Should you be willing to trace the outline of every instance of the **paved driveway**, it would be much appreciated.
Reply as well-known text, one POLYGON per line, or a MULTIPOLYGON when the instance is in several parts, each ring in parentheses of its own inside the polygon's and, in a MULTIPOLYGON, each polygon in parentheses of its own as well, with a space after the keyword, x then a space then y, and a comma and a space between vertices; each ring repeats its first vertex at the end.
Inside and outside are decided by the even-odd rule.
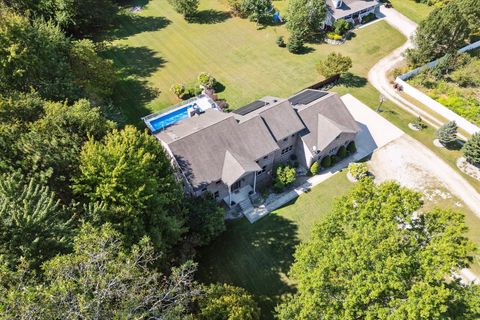
POLYGON ((402 136, 404 132, 382 117, 373 110, 351 95, 348 94, 341 97, 342 101, 343 101, 361 129, 361 131, 357 137, 356 141, 357 148, 362 158, 372 153, 373 151, 382 147, 394 140, 402 136))

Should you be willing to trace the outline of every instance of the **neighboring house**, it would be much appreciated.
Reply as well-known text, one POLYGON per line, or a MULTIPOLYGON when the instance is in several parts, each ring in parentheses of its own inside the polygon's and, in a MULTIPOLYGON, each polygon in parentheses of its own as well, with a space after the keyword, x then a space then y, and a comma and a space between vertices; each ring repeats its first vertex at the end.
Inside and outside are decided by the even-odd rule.
MULTIPOLYGON (((308 169, 314 161, 320 160, 323 156, 335 154, 340 146, 345 146, 356 138, 359 128, 338 94, 308 89, 286 99, 271 97, 265 97, 230 113, 224 113, 215 108, 207 108, 201 112, 162 129, 154 134, 171 156, 174 165, 178 167, 184 179, 186 191, 197 197, 208 191, 218 200, 223 200, 230 206, 239 202, 237 195, 243 189, 254 193, 260 186, 264 186, 272 182, 274 167, 295 157, 299 165, 308 169)), ((148 116, 145 121, 150 128, 148 121, 153 116, 148 116)))
POLYGON ((331 27, 336 20, 343 19, 353 24, 357 24, 361 23, 362 17, 367 15, 371 13, 377 14, 379 9, 380 3, 376 0, 326 0, 327 8, 327 16, 325 24, 331 27))

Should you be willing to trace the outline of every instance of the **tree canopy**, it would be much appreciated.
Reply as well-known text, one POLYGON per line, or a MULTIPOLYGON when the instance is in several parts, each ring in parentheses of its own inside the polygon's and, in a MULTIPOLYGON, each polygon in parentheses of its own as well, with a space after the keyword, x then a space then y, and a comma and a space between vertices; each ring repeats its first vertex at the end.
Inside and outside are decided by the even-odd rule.
POLYGON ((260 318, 260 310, 253 298, 245 289, 225 284, 211 284, 205 288, 204 293, 198 300, 199 309, 200 309, 198 318, 202 320, 256 320, 260 318))
POLYGON ((352 62, 351 58, 347 56, 343 56, 342 54, 333 52, 329 54, 325 60, 318 63, 316 67, 319 73, 326 78, 329 78, 336 75, 340 75, 346 73, 352 66, 352 62))
POLYGON ((80 173, 75 179, 74 190, 80 196, 92 202, 101 201, 107 205, 108 210, 91 217, 94 224, 99 225, 109 222, 126 237, 126 243, 130 245, 137 242, 146 235, 150 237, 156 249, 161 251, 177 242, 184 229, 185 214, 182 204, 182 191, 173 174, 169 159, 162 147, 155 138, 128 125, 122 130, 114 130, 105 136, 101 142, 91 139, 83 146, 80 156, 80 173))
POLYGON ((480 165, 480 133, 476 132, 478 133, 473 134, 471 138, 465 143, 462 149, 463 152, 465 157, 468 162, 474 165, 480 165))
POLYGON ((450 1, 445 5, 432 11, 428 17, 420 23, 413 39, 416 48, 407 50, 407 58, 410 64, 415 65, 422 65, 443 56, 448 53, 454 53, 459 49, 465 45, 471 31, 466 17, 461 9, 460 4, 455 1, 450 1))
POLYGON ((2 282, 0 289, 0 315, 7 318, 28 319, 137 319, 143 318, 182 319, 187 315, 188 307, 194 297, 200 294, 200 289, 193 279, 193 274, 196 268, 195 264, 188 262, 177 268, 173 268, 167 277, 151 269, 150 265, 157 259, 147 238, 127 251, 123 247, 121 235, 107 224, 98 229, 87 224, 83 226, 79 234, 74 240, 72 253, 55 257, 43 265, 45 279, 42 285, 36 285, 35 280, 28 276, 28 271, 20 267, 18 272, 12 272, 5 268, 0 269, 0 278, 2 282))
POLYGON ((369 179, 363 179, 345 196, 338 199, 331 214, 321 223, 314 227, 311 239, 298 247, 295 253, 295 261, 289 273, 298 284, 298 292, 277 308, 278 319, 477 319, 480 315, 480 286, 462 284, 453 274, 460 269, 468 267, 472 260, 476 246, 466 238, 466 228, 463 214, 452 210, 434 209, 430 211, 422 210, 421 195, 391 182, 377 186, 369 179))
POLYGON ((326 17, 326 6, 324 1, 320 0, 292 0, 288 2, 286 29, 292 34, 303 40, 305 40, 312 35, 318 33, 326 17))
POLYGON ((34 268, 38 268, 41 263, 53 257, 58 253, 64 251, 69 244, 70 229, 72 225, 68 222, 71 218, 68 213, 48 187, 38 183, 34 178, 24 182, 24 178, 20 174, 0 175, 0 254, 11 268, 19 263, 21 257, 34 268))

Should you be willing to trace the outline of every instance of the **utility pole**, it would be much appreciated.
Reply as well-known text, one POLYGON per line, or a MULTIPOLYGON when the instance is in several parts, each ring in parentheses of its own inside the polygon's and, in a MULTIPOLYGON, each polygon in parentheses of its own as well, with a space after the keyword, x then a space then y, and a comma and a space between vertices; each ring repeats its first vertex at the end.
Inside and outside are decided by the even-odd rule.
POLYGON ((379 104, 376 111, 377 113, 380 112, 380 109, 382 105, 385 101, 385 97, 381 94, 379 98, 379 104))

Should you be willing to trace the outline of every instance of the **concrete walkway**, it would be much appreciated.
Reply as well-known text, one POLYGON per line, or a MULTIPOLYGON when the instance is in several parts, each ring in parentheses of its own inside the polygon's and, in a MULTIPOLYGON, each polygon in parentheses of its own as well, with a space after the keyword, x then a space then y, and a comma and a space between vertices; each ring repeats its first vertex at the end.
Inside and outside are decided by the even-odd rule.
POLYGON ((269 213, 281 207, 312 188, 328 179, 346 167, 351 162, 359 161, 369 155, 375 150, 402 136, 405 133, 399 129, 378 114, 370 108, 349 94, 340 97, 343 101, 361 129, 356 139, 357 152, 352 156, 341 161, 331 168, 319 174, 308 179, 305 183, 298 187, 288 191, 280 195, 273 195, 274 199, 265 203, 265 209, 260 212, 246 212, 246 218, 253 223, 269 213))

